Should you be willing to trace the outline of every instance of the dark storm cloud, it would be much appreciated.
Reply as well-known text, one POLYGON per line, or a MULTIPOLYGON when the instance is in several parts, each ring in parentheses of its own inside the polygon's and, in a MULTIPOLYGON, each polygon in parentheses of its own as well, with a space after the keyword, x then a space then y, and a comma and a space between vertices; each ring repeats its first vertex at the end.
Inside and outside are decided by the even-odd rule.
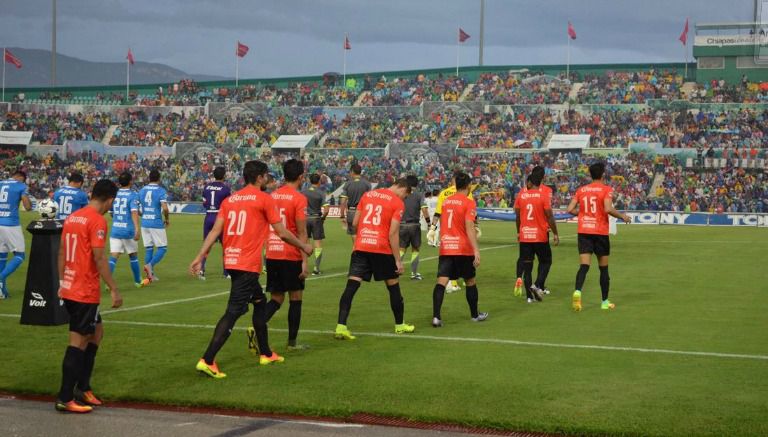
MULTIPOLYGON (((233 42, 239 39, 251 45, 254 55, 242 61, 240 74, 245 77, 310 74, 341 68, 343 34, 348 31, 354 47, 348 58, 349 71, 368 71, 451 66, 455 61, 456 29, 459 25, 473 36, 462 50, 462 64, 476 63, 479 26, 479 0, 398 0, 376 1, 350 0, 301 1, 189 0, 59 0, 59 52, 92 60, 122 60, 126 46, 131 46, 139 59, 166 63, 190 72, 233 75, 233 42)), ((563 63, 566 40, 566 21, 571 19, 579 36, 572 48, 574 63, 681 61, 684 54, 677 39, 686 16, 693 22, 748 21, 753 13, 753 1, 691 0, 678 1, 566 0, 515 1, 487 0, 486 17, 486 64, 563 63)), ((36 48, 49 48, 50 0, 5 0, 0 17, 0 44, 36 48)))

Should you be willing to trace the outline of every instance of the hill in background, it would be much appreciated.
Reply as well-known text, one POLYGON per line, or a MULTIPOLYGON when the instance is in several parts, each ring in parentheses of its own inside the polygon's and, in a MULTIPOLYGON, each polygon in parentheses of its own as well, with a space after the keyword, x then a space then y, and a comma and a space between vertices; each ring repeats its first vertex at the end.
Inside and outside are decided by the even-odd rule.
MULTIPOLYGON (((125 85, 126 77, 126 67, 125 62, 94 62, 64 55, 57 54, 57 87, 85 86, 125 85)), ((22 61, 23 69, 16 69, 12 64, 6 64, 6 88, 46 87, 50 85, 51 54, 50 50, 28 49, 13 47, 8 47, 10 51, 22 61)), ((163 64, 142 62, 136 62, 131 68, 131 84, 173 83, 185 78, 201 81, 227 80, 227 77, 197 74, 190 74, 163 64)))

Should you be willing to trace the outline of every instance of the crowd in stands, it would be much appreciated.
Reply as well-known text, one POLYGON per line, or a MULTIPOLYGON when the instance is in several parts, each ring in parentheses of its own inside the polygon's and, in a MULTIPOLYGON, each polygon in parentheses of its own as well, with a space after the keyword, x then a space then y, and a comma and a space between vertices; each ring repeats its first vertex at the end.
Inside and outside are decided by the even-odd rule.
POLYGON ((395 78, 389 82, 383 75, 374 85, 370 77, 366 77, 363 88, 367 93, 360 103, 363 106, 418 106, 424 101, 440 101, 453 102, 458 101, 467 85, 466 78, 452 76, 444 76, 440 73, 435 79, 429 79, 422 74, 410 79, 406 78, 395 78))
POLYGON ((764 82, 758 83, 749 81, 745 74, 742 76, 741 84, 735 85, 729 85, 722 79, 718 80, 714 79, 708 82, 696 84, 694 90, 687 96, 689 100, 695 102, 718 103, 759 103, 768 101, 768 82, 764 82))
POLYGON ((667 143, 674 124, 673 116, 670 111, 645 109, 640 111, 615 109, 601 109, 584 113, 574 110, 570 110, 565 113, 563 122, 555 125, 555 133, 562 134, 590 134, 590 147, 625 147, 632 142, 656 142, 667 143))
POLYGON ((751 212, 764 213, 768 212, 768 178, 764 172, 748 172, 743 169, 730 167, 709 172, 699 172, 685 169, 680 165, 668 167, 664 172, 665 179, 654 195, 657 209, 690 212, 751 212))
POLYGON ((768 110, 745 109, 738 110, 710 112, 701 110, 696 113, 685 113, 678 117, 675 124, 676 133, 664 144, 668 147, 701 147, 758 149, 766 147, 763 140, 768 133, 768 110))
POLYGON ((497 104, 559 104, 565 102, 571 89, 571 83, 556 77, 546 76, 541 73, 535 75, 531 73, 509 73, 505 74, 491 73, 483 73, 475 83, 468 100, 477 100, 497 104))
POLYGON ((182 115, 173 113, 166 115, 159 114, 150 116, 142 111, 131 112, 125 119, 120 121, 110 140, 111 145, 142 146, 170 146, 179 141, 194 142, 204 142, 213 144, 234 143, 241 145, 256 147, 265 143, 272 144, 283 134, 320 134, 321 128, 313 118, 300 119, 296 117, 279 116, 275 119, 269 120, 256 116, 239 116, 232 119, 216 120, 201 114, 182 115))
POLYGON ((681 90, 683 83, 683 77, 674 70, 668 71, 659 71, 653 68, 647 71, 627 72, 616 72, 608 71, 605 75, 587 74, 583 79, 583 84, 577 95, 577 102, 588 104, 640 104, 645 103, 650 99, 660 99, 673 100, 681 98, 681 90))
POLYGON ((105 113, 84 114, 53 111, 42 112, 6 113, 4 117, 5 121, 0 126, 2 131, 32 131, 32 142, 43 144, 61 144, 68 140, 80 140, 101 141, 111 123, 110 115, 105 113))
MULTIPOLYGON (((474 194, 480 207, 509 207, 534 165, 543 165, 546 171, 544 183, 554 188, 553 207, 561 209, 567 205, 578 186, 589 182, 588 165, 598 158, 574 153, 552 154, 501 152, 486 154, 458 154, 442 162, 434 153, 397 159, 381 156, 355 157, 344 152, 310 151, 302 156, 309 173, 322 173, 322 184, 331 194, 348 179, 350 163, 357 162, 363 167, 365 177, 375 183, 389 185, 402 174, 417 174, 421 180, 421 188, 429 191, 442 189, 448 184, 454 168, 470 172, 477 186, 474 194)), ((768 212, 768 179, 763 172, 730 167, 709 171, 685 169, 675 156, 631 154, 605 156, 607 181, 615 189, 614 202, 618 209, 701 212, 768 212), (657 187, 653 187, 654 178, 662 176, 664 181, 657 187)), ((82 153, 63 160, 55 156, 36 157, 19 155, 3 163, 6 172, 18 167, 28 172, 30 192, 35 198, 43 198, 65 183, 67 175, 74 170, 83 173, 89 183, 101 177, 115 178, 121 171, 130 170, 139 187, 146 181, 151 167, 161 170, 162 182, 168 190, 172 201, 200 201, 203 187, 215 166, 224 165, 228 168, 227 179, 234 187, 242 187, 241 167, 244 157, 209 151, 202 155, 191 155, 181 159, 166 157, 141 158, 134 155, 121 158, 82 153)), ((268 153, 260 156, 278 176, 282 162, 296 154, 268 153)), ((336 193, 333 202, 339 200, 336 193)))

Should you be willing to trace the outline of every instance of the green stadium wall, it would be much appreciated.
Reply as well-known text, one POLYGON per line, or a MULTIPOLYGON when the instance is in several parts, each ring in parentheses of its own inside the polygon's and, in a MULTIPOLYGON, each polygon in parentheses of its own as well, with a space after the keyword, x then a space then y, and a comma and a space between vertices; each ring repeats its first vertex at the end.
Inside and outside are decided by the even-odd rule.
MULTIPOLYGON (((99 93, 110 93, 125 94, 125 83, 110 86, 43 88, 6 88, 6 96, 12 96, 19 93, 24 93, 27 100, 40 98, 40 94, 44 92, 55 93, 67 92, 76 97, 92 97, 99 93)), ((658 70, 669 70, 674 69, 681 73, 685 70, 685 63, 627 63, 623 64, 583 64, 570 66, 570 71, 582 77, 586 74, 603 74, 608 71, 639 71, 646 70, 652 67, 658 70)), ((459 74, 472 83, 483 73, 503 73, 512 70, 520 70, 527 69, 532 72, 542 72, 549 75, 556 75, 566 72, 566 64, 556 65, 528 65, 482 66, 462 67, 459 74)), ((384 75, 390 80, 396 77, 412 78, 424 73, 429 79, 441 75, 455 75, 455 67, 448 68, 390 71, 382 71, 363 73, 353 73, 347 74, 347 78, 354 78, 360 86, 367 75, 375 80, 384 75)), ((284 87, 295 82, 312 83, 322 82, 323 76, 309 76, 257 79, 240 79, 239 84, 244 85, 273 85, 279 87, 284 87)), ((157 83, 151 84, 131 85, 131 91, 140 94, 154 94, 158 88, 168 89, 169 83, 157 83)), ((234 87, 234 80, 223 81, 199 82, 205 88, 234 87)), ((696 78, 696 65, 690 62, 688 70, 689 78, 696 78)))

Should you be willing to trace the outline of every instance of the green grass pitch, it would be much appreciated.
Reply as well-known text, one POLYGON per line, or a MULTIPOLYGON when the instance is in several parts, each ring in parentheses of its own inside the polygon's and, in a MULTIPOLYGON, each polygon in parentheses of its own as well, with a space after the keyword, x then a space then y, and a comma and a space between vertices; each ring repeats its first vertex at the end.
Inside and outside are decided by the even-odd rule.
MULTIPOLYGON (((214 248, 206 282, 187 276, 186 268, 201 244, 202 216, 174 216, 169 231, 169 254, 156 270, 162 281, 140 290, 132 288, 127 257, 120 259, 116 272, 125 300, 124 311, 108 313, 109 296, 104 294, 105 339, 98 355, 93 384, 97 393, 108 400, 138 400, 169 404, 232 407, 260 411, 344 417, 357 412, 530 431, 624 435, 768 435, 768 248, 768 230, 753 228, 622 226, 612 239, 611 298, 618 306, 614 312, 601 311, 597 268, 594 261, 585 285, 583 313, 572 313, 569 303, 578 262, 574 225, 561 225, 562 244, 554 249, 554 264, 547 284, 554 292, 539 304, 528 304, 512 295, 517 247, 512 223, 483 222, 482 262, 478 275, 481 311, 491 312, 488 322, 471 323, 463 292, 446 295, 443 313, 445 328, 431 328, 431 298, 436 265, 434 248, 422 250, 422 282, 402 279, 407 322, 417 325, 414 336, 395 336, 386 290, 382 283, 363 284, 355 299, 348 325, 359 338, 349 343, 332 339, 339 297, 344 287, 351 243, 336 219, 328 219, 322 278, 307 281, 300 341, 311 345, 310 351, 285 352, 287 303, 271 322, 270 343, 287 358, 285 363, 261 368, 247 350, 244 330, 250 322, 250 314, 242 318, 216 361, 229 376, 221 381, 200 376, 194 369, 224 309, 229 282, 220 277, 220 247, 214 248)), ((66 327, 22 327, 14 315, 19 313, 27 263, 8 281, 12 297, 0 303, 1 355, 0 390, 24 393, 55 394, 60 380, 61 359, 67 342, 66 327)))

